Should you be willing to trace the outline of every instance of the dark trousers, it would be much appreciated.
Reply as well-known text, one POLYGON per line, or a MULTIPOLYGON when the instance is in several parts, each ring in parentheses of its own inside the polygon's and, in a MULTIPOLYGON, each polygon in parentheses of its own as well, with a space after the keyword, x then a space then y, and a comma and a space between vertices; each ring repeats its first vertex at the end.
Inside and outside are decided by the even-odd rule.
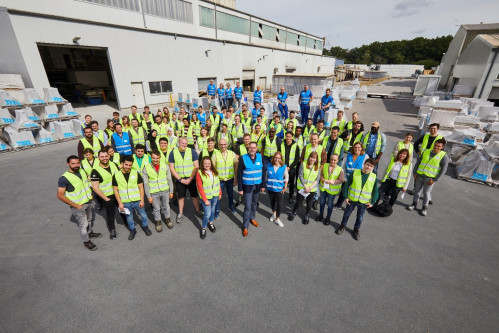
POLYGON ((303 201, 306 200, 306 215, 309 215, 310 211, 311 211, 315 193, 313 192, 311 192, 306 198, 299 193, 297 195, 297 201, 294 206, 293 209, 294 212, 297 212, 298 208, 302 205, 303 201))
MULTIPOLYGON (((115 199, 114 195, 111 196, 107 198, 111 199, 109 201, 105 201, 101 199, 103 207, 105 211, 106 215, 106 224, 109 231, 114 230, 115 230, 115 214, 116 208, 118 205, 116 200, 115 199)), ((126 216, 127 215, 119 213, 122 219, 124 224, 126 225, 126 216)))
POLYGON ((400 191, 403 189, 401 188, 396 186, 396 180, 389 178, 386 181, 381 184, 379 191, 379 193, 382 193, 386 195, 390 195, 389 205, 393 207, 393 206, 397 199, 400 191))
MULTIPOLYGON (((233 191, 234 183, 234 178, 233 178, 226 181, 220 181, 220 186, 222 194, 224 190, 225 187, 227 189, 227 193, 229 204, 229 209, 232 210, 234 209, 233 191)), ((220 212, 220 204, 221 200, 218 200, 217 203, 215 211, 215 216, 218 216, 220 212)))
POLYGON ((300 105, 301 117, 302 123, 306 124, 308 119, 308 117, 310 110, 310 104, 305 104, 307 105, 301 104, 300 105))
POLYGON ((295 168, 290 168, 288 172, 289 179, 288 183, 289 191, 289 196, 292 197, 295 191, 296 185, 296 180, 295 178, 297 173, 295 168))
POLYGON ((354 209, 357 207, 357 214, 354 229, 360 229, 361 223, 362 225, 363 218, 366 208, 366 204, 363 204, 359 202, 350 201, 350 204, 347 204, 346 207, 341 223, 342 226, 346 226, 348 220, 354 209))
POLYGON ((276 215, 275 213, 276 218, 279 218, 281 213, 282 207, 283 198, 283 194, 280 192, 267 191, 270 199, 272 211, 276 211, 276 215))
POLYGON ((243 216, 243 229, 248 228, 250 221, 255 219, 255 215, 258 201, 258 196, 260 191, 261 185, 245 185, 243 197, 244 202, 245 206, 243 216))
POLYGON ((347 186, 347 182, 343 183, 343 184, 339 194, 338 199, 335 205, 335 207, 341 207, 346 198, 345 198, 343 194, 343 190, 344 186, 347 186))

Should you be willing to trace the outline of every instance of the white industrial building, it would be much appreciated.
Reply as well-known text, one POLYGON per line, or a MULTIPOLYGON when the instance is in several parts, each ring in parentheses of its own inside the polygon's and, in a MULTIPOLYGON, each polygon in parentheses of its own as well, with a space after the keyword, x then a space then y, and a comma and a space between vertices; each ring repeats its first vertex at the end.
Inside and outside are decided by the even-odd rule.
MULTIPOLYGON (((44 87, 55 86, 69 99, 80 98, 85 89, 101 88, 110 99, 116 98, 121 109, 135 104, 139 106, 168 102, 172 93, 195 93, 205 89, 209 79, 213 78, 219 83, 240 81, 245 88, 252 90, 259 84, 264 89, 270 89, 273 73, 333 73, 335 58, 322 56, 324 40, 319 37, 208 1, 189 0, 0 0, 0 39, 2 43, 0 50, 0 74, 21 74, 26 87, 34 87, 41 95, 44 87)), ((234 1, 216 1, 233 7, 234 1)))

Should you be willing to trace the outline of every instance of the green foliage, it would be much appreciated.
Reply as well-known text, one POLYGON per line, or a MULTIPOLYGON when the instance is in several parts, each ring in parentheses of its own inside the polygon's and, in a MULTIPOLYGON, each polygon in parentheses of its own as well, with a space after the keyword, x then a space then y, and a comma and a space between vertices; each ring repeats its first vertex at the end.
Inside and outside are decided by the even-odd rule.
POLYGON ((348 50, 337 46, 332 47, 328 50, 324 49, 322 54, 340 59, 344 59, 345 63, 356 64, 364 64, 368 65, 375 64, 423 64, 426 70, 436 66, 440 63, 443 53, 447 51, 449 45, 453 37, 449 35, 430 39, 419 37, 409 40, 382 42, 377 41, 370 44, 348 50))

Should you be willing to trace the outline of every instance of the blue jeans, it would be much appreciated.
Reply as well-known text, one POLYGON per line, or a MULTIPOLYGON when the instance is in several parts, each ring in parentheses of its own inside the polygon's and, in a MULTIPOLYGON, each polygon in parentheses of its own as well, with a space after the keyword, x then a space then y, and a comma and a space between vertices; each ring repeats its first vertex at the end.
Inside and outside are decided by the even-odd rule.
POLYGON ((324 109, 319 109, 315 111, 313 118, 313 124, 316 125, 318 120, 321 119, 323 120, 324 118, 324 113, 325 115, 324 109))
POLYGON ((303 124, 306 124, 308 119, 308 115, 310 111, 310 105, 308 104, 300 104, 300 108, 302 121, 303 124))
POLYGON ((249 188, 244 192, 243 197, 245 206, 244 210, 243 219, 243 229, 249 227, 250 220, 254 220, 258 201, 258 196, 260 192, 260 185, 245 185, 249 188))
MULTIPOLYGON (((222 194, 224 190, 224 188, 227 188, 227 194, 229 202, 229 208, 231 211, 234 210, 233 190, 234 182, 234 178, 233 178, 226 181, 220 181, 220 186, 222 194)), ((218 200, 216 206, 215 213, 215 217, 218 217, 220 213, 220 204, 221 200, 218 200)))
POLYGON ((223 106, 225 106, 225 99, 223 98, 219 98, 220 108, 223 106))
POLYGON ((342 226, 346 226, 348 220, 353 211, 358 206, 356 220, 355 222, 354 229, 360 229, 363 220, 363 216, 365 212, 366 208, 366 204, 363 204, 359 202, 355 202, 351 201, 350 202, 349 206, 347 203, 346 207, 341 223, 342 226))
POLYGON ((204 213, 202 224, 202 229, 206 229, 208 223, 210 222, 210 223, 214 221, 215 212, 218 200, 218 196, 216 196, 210 199, 209 198, 210 205, 206 205, 204 201, 200 200, 204 213))
POLYGON ((133 210, 135 209, 139 215, 141 219, 142 224, 141 222, 142 227, 146 227, 148 226, 148 222, 147 217, 145 210, 145 206, 141 208, 139 206, 140 201, 137 201, 133 202, 123 203, 124 207, 128 209, 130 212, 130 214, 125 216, 130 230, 131 231, 135 229, 133 217, 133 210))
POLYGON ((333 207, 333 202, 335 198, 335 195, 332 195, 328 193, 325 191, 323 191, 322 193, 321 191, 320 210, 319 216, 323 216, 324 211, 326 203, 326 199, 327 201, 328 208, 326 217, 330 217, 332 213, 333 207))
POLYGON ((288 117, 288 108, 287 104, 281 105, 283 104, 278 104, 279 109, 283 120, 286 120, 288 117))

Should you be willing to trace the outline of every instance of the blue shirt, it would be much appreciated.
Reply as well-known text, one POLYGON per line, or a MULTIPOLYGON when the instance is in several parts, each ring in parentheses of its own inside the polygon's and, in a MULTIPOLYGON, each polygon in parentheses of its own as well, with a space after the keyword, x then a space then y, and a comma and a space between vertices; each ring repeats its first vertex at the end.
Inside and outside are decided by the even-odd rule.
POLYGON ((288 96, 287 92, 283 92, 285 93, 278 93, 277 98, 282 104, 285 104, 286 102, 286 98, 287 100, 288 96))
POLYGON ((321 99, 321 106, 324 107, 328 104, 331 103, 331 104, 333 103, 333 99, 332 96, 328 96, 324 95, 321 99))
POLYGON ((301 99, 300 104, 307 105, 310 103, 310 100, 313 95, 311 91, 312 90, 306 90, 308 91, 302 90, 300 93, 300 95, 301 99))
POLYGON ((215 84, 209 84, 207 87, 207 94, 210 96, 215 96, 216 92, 216 88, 215 84))
POLYGON ((368 149, 366 152, 366 154, 370 156, 374 156, 377 139, 378 134, 374 135, 373 136, 372 132, 369 138, 368 149))
POLYGON ((243 92, 243 88, 241 87, 236 87, 234 88, 235 98, 237 99, 241 99, 242 97, 243 92))

